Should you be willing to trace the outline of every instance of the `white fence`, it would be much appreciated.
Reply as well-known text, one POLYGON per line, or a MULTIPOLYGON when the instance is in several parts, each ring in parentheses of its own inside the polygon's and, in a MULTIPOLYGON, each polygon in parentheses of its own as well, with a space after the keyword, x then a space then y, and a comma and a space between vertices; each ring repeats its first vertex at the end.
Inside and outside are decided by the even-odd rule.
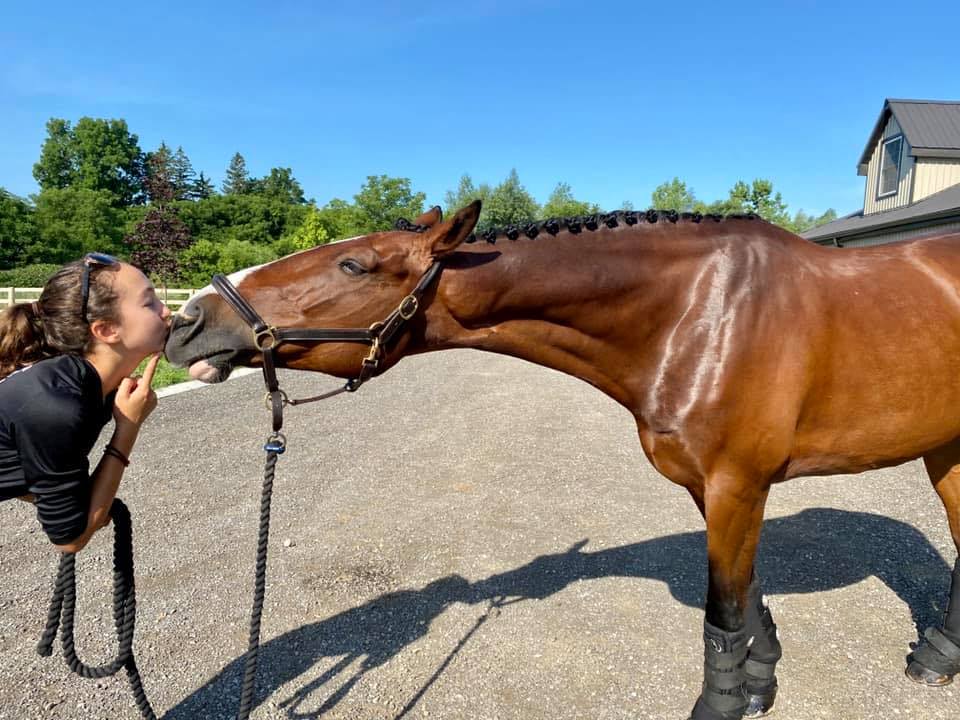
MULTIPOLYGON (((29 302, 38 299, 42 288, 0 287, 0 309, 16 303, 29 302)), ((195 289, 171 288, 165 288, 159 287, 157 291, 158 296, 174 311, 178 310, 196 291, 195 289)))

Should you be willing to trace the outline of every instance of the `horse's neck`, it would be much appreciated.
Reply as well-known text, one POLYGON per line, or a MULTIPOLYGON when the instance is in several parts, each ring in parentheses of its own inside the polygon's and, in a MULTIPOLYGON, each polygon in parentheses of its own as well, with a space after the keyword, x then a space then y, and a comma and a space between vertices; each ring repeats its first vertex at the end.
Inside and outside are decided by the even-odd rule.
POLYGON ((464 255, 477 255, 474 263, 464 262, 445 269, 438 296, 445 313, 430 323, 426 349, 473 348, 514 356, 579 377, 629 407, 632 399, 629 385, 643 369, 645 358, 637 353, 661 331, 663 319, 675 315, 673 308, 682 302, 691 279, 670 271, 679 262, 690 268, 703 264, 712 246, 696 239, 680 239, 671 243, 612 235, 608 238, 566 237, 510 241, 502 238, 493 246, 472 246, 464 255))

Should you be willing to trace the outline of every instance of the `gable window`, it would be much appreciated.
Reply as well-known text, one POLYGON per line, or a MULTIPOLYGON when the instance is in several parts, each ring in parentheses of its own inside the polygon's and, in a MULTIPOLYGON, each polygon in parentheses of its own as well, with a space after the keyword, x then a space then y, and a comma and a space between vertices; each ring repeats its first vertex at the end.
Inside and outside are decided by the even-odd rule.
POLYGON ((878 198, 897 193, 900 176, 900 171, 903 139, 901 135, 884 141, 881 151, 880 168, 878 188, 878 198))

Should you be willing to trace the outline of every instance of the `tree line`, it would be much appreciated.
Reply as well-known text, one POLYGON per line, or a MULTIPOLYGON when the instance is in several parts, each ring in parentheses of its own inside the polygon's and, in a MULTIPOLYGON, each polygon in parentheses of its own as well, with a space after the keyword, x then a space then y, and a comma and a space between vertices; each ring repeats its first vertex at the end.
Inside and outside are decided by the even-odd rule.
MULTIPOLYGON (((262 177, 251 176, 239 151, 231 158, 219 191, 203 171, 197 173, 182 146, 175 149, 163 142, 154 150, 144 151, 125 121, 83 117, 74 124, 59 118, 47 122, 47 135, 32 171, 40 192, 23 199, 0 187, 0 285, 38 286, 57 266, 96 249, 130 259, 164 285, 205 286, 212 274, 240 269, 334 240, 389 229, 398 217, 414 218, 424 210, 425 193, 414 191, 409 178, 370 175, 350 201, 335 197, 322 205, 306 197, 291 168, 275 167, 262 177)), ((448 215, 477 198, 484 200, 478 230, 524 223, 546 218, 587 215, 611 209, 575 198, 570 184, 559 182, 542 206, 523 186, 515 169, 499 184, 476 183, 466 174, 446 193, 444 211, 448 215)), ((801 211, 792 214, 770 180, 738 181, 723 200, 705 204, 677 177, 656 187, 649 205, 654 208, 717 213, 753 212, 796 233, 837 217, 833 209, 816 218, 801 211)), ((624 202, 620 209, 633 209, 631 202, 624 202)))

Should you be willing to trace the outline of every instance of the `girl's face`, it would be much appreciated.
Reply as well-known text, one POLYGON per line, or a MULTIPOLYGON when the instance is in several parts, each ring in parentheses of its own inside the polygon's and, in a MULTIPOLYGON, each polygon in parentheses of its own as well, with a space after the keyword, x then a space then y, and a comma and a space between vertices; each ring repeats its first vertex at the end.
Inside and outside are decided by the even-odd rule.
POLYGON ((166 340, 171 312, 158 298, 153 284, 141 271, 131 265, 123 263, 115 274, 113 286, 118 296, 119 326, 117 330, 120 346, 124 353, 141 359, 153 353, 162 351, 166 340))

